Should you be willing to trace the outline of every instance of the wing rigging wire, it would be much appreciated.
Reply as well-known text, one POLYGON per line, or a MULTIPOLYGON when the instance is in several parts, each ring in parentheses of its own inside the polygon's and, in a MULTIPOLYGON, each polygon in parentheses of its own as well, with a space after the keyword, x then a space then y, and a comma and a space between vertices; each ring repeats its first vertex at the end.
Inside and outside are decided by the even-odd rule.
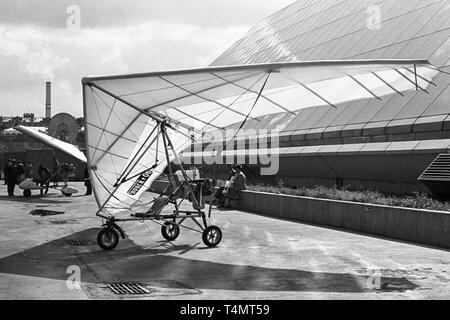
MULTIPOLYGON (((245 115, 235 110, 231 109, 223 104, 215 100, 210 99, 200 96, 200 95, 190 91, 174 83, 169 80, 165 79, 163 76, 159 76, 159 78, 163 80, 184 91, 190 94, 191 95, 196 96, 199 98, 205 100, 203 101, 214 103, 233 112, 242 116, 246 116, 245 115)), ((259 120, 255 119, 252 120, 257 120, 259 123, 259 120)))
POLYGON ((93 146, 89 145, 89 147, 102 152, 111 154, 116 157, 126 160, 130 159, 126 157, 125 156, 114 153, 110 151, 106 152, 108 151, 98 148, 97 148, 93 146))
POLYGON ((416 78, 416 82, 417 82, 417 78, 419 78, 428 83, 436 87, 438 86, 437 84, 431 81, 420 75, 417 71, 417 67, 415 65, 414 68, 415 71, 412 71, 408 68, 402 68, 413 74, 416 78))
MULTIPOLYGON (((157 137, 157 135, 153 140, 147 147, 144 152, 141 153, 145 146, 159 126, 160 125, 156 125, 148 136, 144 142, 139 148, 134 157, 123 171, 122 173, 117 179, 116 186, 119 181, 123 179, 122 183, 123 182, 125 182, 129 180, 127 176, 129 175, 134 168, 134 167, 129 170, 131 171, 127 171, 132 165, 134 162, 138 163, 150 148, 154 142, 157 137), (137 158, 139 155, 139 157, 136 161, 136 156, 137 158)), ((129 178, 132 179, 134 178, 129 178)))
MULTIPOLYGON (((99 94, 98 92, 94 90, 94 92, 107 108, 110 109, 110 107, 99 94)), ((122 124, 124 126, 128 126, 122 121, 121 117, 114 112, 114 110, 112 110, 113 113, 116 117, 122 124)), ((138 135, 133 132, 130 127, 129 131, 133 136, 136 140, 139 140, 138 135)), ((116 99, 115 98, 114 105, 115 105, 118 100, 116 99)), ((92 90, 92 87, 91 88, 92 90)))
POLYGON ((403 93, 398 90, 392 85, 390 84, 384 79, 376 73, 374 72, 372 72, 372 74, 385 84, 387 86, 390 88, 396 93, 402 96, 403 98, 405 95, 403 93))
POLYGON ((259 92, 258 96, 257 96, 253 105, 251 109, 244 120, 241 124, 239 128, 234 135, 230 140, 227 145, 228 146, 232 143, 237 136, 238 134, 244 126, 247 121, 249 118, 249 117, 256 105, 259 100, 271 75, 271 71, 268 71, 268 74, 259 92))
POLYGON ((397 69, 394 69, 396 72, 408 81, 414 85, 419 89, 428 94, 430 93, 425 89, 418 85, 418 83, 413 81, 413 80, 410 79, 404 74, 397 69))
MULTIPOLYGON (((120 97, 126 97, 153 92, 156 92, 165 90, 173 88, 173 86, 162 87, 164 88, 151 89, 142 91, 138 91, 120 95, 120 97)), ((205 82, 209 82, 211 79, 203 79, 201 80, 185 83, 182 85, 190 85, 197 84, 205 82)), ((245 75, 253 73, 255 73, 255 71, 248 71, 246 72, 238 73, 230 75, 231 76, 236 76, 245 75)), ((202 92, 217 88, 225 84, 219 84, 221 85, 211 87, 204 89, 204 91, 197 93, 202 93, 202 92)), ((147 108, 155 108, 155 107, 163 105, 167 103, 174 102, 172 101, 168 101, 170 102, 166 102, 147 108)), ((183 99, 190 96, 189 94, 189 96, 181 97, 176 99, 176 100, 183 99)), ((242 78, 237 80, 238 81, 243 80, 248 78, 242 78)))
MULTIPOLYGON (((245 91, 232 102, 229 106, 229 108, 230 108, 238 102, 243 96, 249 92, 250 92, 249 90, 253 88, 255 86, 263 79, 264 75, 263 73, 250 88, 245 89, 245 91)), ((225 112, 228 109, 224 109, 217 115, 204 127, 201 129, 203 130, 225 112)), ((212 75, 216 76, 213 72, 212 75)))
MULTIPOLYGON (((105 128, 107 124, 104 125, 102 120, 98 109, 98 105, 96 101, 94 94, 93 97, 94 102, 96 109, 95 107, 98 117, 99 117, 100 125, 105 128)), ((109 142, 105 135, 104 134, 104 130, 100 136, 99 140, 95 149, 94 156, 95 154, 95 153, 98 149, 97 146, 98 147, 103 137, 105 139, 106 143, 108 146, 109 148, 109 142)), ((117 176, 118 174, 117 169, 112 156, 111 153, 108 153, 111 159, 111 162, 115 172, 117 176)), ((114 106, 115 104, 117 102, 114 102, 114 106)), ((91 89, 92 91, 92 88, 91 89)))
MULTIPOLYGON (((97 143, 96 148, 100 145, 101 140, 104 135, 107 126, 109 122, 110 117, 115 106, 116 101, 115 99, 114 103, 111 108, 105 125, 103 127, 103 125, 100 119, 98 120, 100 120, 101 128, 97 128, 102 131, 101 132, 99 139, 97 143)), ((100 116, 98 110, 98 106, 94 96, 93 96, 95 107, 96 105, 96 110, 99 117, 100 118, 100 116)), ((93 157, 95 157, 97 150, 98 149, 96 149, 93 155, 93 157)))
MULTIPOLYGON (((185 99, 192 96, 192 95, 199 94, 215 89, 220 88, 227 85, 226 81, 225 83, 221 83, 217 85, 203 89, 192 94, 190 93, 181 97, 175 98, 171 100, 166 101, 145 109, 145 111, 148 111, 167 104, 170 103, 185 99)), ((236 81, 240 81, 248 79, 257 74, 259 72, 253 71, 245 73, 242 73, 247 75, 250 74, 250 76, 243 77, 235 80, 236 81)), ((174 88, 174 85, 170 83, 172 86, 167 88, 174 88)), ((190 85, 188 84, 182 84, 185 85, 190 85)), ((200 97, 198 97, 202 99, 204 98, 200 97)), ((241 73, 240 74, 237 75, 241 75, 241 73)))
POLYGON ((315 91, 313 90, 308 86, 289 76, 285 75, 286 78, 296 83, 311 93, 318 98, 323 101, 328 105, 336 109, 337 109, 337 106, 332 103, 325 98, 321 95, 315 91))
MULTIPOLYGON (((124 140, 134 143, 136 143, 136 141, 126 137, 120 136, 118 134, 108 130, 104 129, 105 132, 116 137, 119 137, 123 139, 124 140)), ((89 122, 87 122, 88 125, 95 128, 99 130, 102 130, 102 128, 96 125, 89 122)))
POLYGON ((186 116, 186 118, 184 119, 190 118, 200 122, 207 125, 207 126, 210 125, 215 128, 219 130, 225 130, 225 128, 221 127, 219 127, 212 125, 209 123, 196 117, 196 116, 189 115, 183 111, 182 111, 177 108, 170 108, 186 116))
MULTIPOLYGON (((286 112, 290 113, 295 115, 295 113, 284 107, 280 104, 267 97, 266 96, 261 94, 261 97, 274 105, 278 107, 286 112)), ((245 88, 235 83, 225 79, 212 73, 214 75, 220 79, 229 83, 242 89, 246 89, 245 88)), ((256 94, 258 93, 247 88, 247 91, 252 93, 256 94)))
POLYGON ((360 81, 353 76, 351 75, 349 75, 347 76, 359 85, 366 91, 370 94, 375 98, 380 101, 382 101, 382 99, 378 96, 371 90, 360 81))

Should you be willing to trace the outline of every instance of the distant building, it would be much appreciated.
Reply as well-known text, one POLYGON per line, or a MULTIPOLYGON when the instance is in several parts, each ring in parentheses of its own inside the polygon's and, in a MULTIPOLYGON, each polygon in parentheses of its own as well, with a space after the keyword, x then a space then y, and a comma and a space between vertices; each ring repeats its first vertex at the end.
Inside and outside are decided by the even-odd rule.
POLYGON ((43 164, 50 168, 54 167, 53 159, 53 155, 56 155, 60 163, 74 163, 77 169, 76 179, 83 180, 83 176, 85 164, 72 157, 53 150, 46 147, 34 139, 29 137, 14 129, 15 125, 33 126, 35 129, 48 134, 63 141, 77 145, 83 151, 85 147, 84 138, 84 133, 79 125, 79 121, 69 114, 65 113, 61 113, 48 120, 48 126, 45 126, 41 118, 37 123, 35 118, 33 122, 29 122, 30 119, 26 117, 3 117, 2 120, 6 129, 0 130, 0 160, 2 164, 9 158, 13 158, 24 161, 30 161, 35 164, 43 164))

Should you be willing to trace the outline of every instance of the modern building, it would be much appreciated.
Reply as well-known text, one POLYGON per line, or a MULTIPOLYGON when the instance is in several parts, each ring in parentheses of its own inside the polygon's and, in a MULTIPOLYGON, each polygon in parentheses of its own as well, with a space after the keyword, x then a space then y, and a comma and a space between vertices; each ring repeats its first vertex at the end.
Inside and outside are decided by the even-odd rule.
MULTIPOLYGON (((439 154, 448 152, 450 148, 450 74, 440 73, 427 90, 429 94, 414 91, 405 93, 404 97, 394 94, 381 100, 367 99, 340 104, 336 110, 326 105, 304 109, 295 116, 290 114, 269 116, 259 122, 248 122, 254 128, 281 129, 280 142, 281 157, 279 175, 272 177, 259 177, 257 168, 246 166, 247 173, 254 182, 276 182, 281 178, 286 185, 299 186, 328 185, 348 185, 356 189, 371 189, 395 193, 405 193, 428 190, 417 180, 439 154)), ((352 59, 427 59, 442 71, 450 73, 450 0, 375 0, 371 1, 339 0, 300 0, 274 14, 259 23, 214 61, 213 65, 232 65, 286 61, 330 60, 352 59)), ((211 169, 204 167, 204 172, 211 169)))

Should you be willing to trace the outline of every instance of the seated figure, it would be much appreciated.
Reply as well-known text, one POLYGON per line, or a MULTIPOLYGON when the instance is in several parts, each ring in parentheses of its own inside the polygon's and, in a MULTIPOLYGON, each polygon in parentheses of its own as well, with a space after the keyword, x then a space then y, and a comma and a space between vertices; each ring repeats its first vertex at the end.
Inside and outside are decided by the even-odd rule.
MULTIPOLYGON (((234 167, 235 174, 231 178, 225 189, 223 191, 223 207, 228 208, 231 206, 231 201, 239 200, 240 194, 241 191, 246 190, 246 177, 242 170, 242 166, 238 165, 234 167)), ((221 199, 219 199, 219 207, 221 204, 221 199)))

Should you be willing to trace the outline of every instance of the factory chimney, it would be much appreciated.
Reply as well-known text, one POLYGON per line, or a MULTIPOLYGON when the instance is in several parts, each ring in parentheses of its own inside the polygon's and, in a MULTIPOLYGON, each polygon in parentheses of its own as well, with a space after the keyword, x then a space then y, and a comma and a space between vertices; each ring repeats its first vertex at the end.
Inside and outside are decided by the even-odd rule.
POLYGON ((51 118, 51 82, 46 82, 46 101, 45 114, 45 118, 51 118))

